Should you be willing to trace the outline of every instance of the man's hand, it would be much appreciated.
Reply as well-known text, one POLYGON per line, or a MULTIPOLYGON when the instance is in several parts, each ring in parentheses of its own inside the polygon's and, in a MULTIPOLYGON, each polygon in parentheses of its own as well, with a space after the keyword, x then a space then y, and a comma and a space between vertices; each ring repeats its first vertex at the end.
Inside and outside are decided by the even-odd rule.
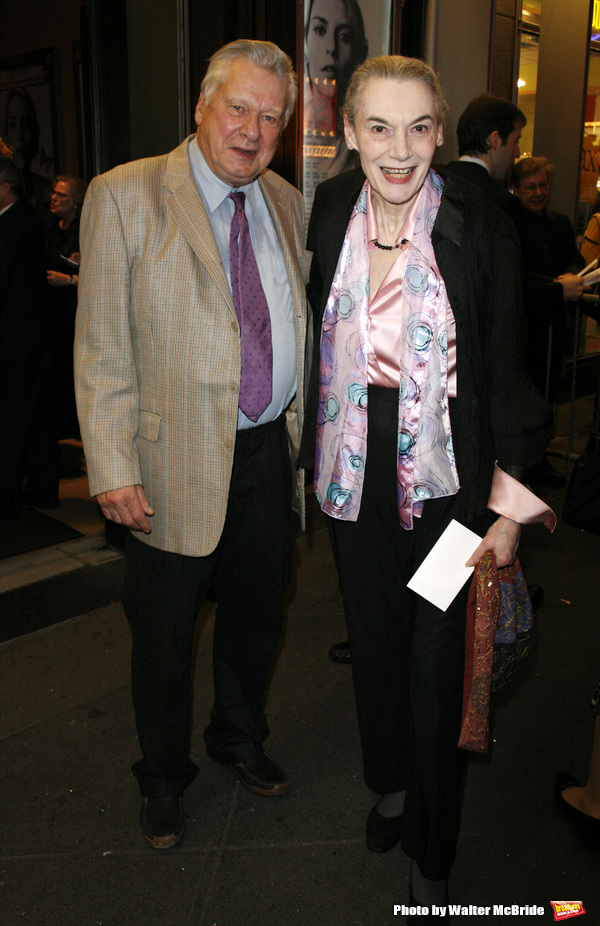
POLYGON ((466 566, 475 566, 487 551, 493 551, 496 558, 496 564, 498 568, 510 565, 516 557, 519 541, 521 528, 518 523, 501 515, 491 526, 478 547, 467 562, 466 566))
POLYGON ((585 291, 589 291, 590 287, 584 283, 584 279, 572 273, 567 273, 556 278, 555 281, 561 284, 563 288, 563 297, 565 301, 578 301, 585 291))
POLYGON ((151 525, 147 518, 154 513, 148 501, 142 485, 133 485, 99 494, 96 499, 105 517, 109 520, 146 533, 151 533, 151 525))

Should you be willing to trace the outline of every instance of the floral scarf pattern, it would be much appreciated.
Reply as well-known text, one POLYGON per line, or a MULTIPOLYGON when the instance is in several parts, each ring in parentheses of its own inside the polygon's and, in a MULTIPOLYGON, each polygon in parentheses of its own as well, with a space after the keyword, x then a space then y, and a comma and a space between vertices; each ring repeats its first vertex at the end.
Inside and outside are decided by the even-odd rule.
MULTIPOLYGON (((398 456, 398 507, 401 526, 412 530, 414 516, 420 516, 424 500, 457 494, 459 483, 454 459, 448 404, 448 345, 447 316, 449 308, 445 286, 436 264, 431 234, 441 199, 443 180, 431 170, 420 192, 398 314, 398 323, 403 326, 401 354, 397 359, 399 373, 398 456)), ((367 246, 367 198, 371 192, 367 180, 352 212, 324 314, 321 339, 320 384, 315 467, 315 490, 322 509, 333 518, 356 521, 359 513, 366 461, 368 390, 369 282, 369 256, 367 246)))

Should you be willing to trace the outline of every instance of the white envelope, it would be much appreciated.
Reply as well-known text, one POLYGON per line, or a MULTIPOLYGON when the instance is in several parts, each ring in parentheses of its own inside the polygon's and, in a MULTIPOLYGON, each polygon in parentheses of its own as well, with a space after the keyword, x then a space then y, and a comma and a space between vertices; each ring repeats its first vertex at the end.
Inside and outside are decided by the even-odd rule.
POLYGON ((600 280, 600 268, 588 273, 581 278, 585 284, 593 285, 600 280))
POLYGON ((474 568, 465 566, 466 562, 479 545, 482 538, 455 520, 452 520, 445 531, 406 586, 445 612, 473 572, 474 568))

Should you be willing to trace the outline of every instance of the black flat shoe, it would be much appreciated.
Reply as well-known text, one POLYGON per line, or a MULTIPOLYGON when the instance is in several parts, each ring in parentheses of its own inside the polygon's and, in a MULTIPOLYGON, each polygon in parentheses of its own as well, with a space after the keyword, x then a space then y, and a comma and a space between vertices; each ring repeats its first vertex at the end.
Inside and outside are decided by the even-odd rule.
POLYGON ((382 853, 389 851, 400 841, 403 833, 403 815, 391 817, 386 817, 379 813, 376 804, 371 810, 367 819, 366 832, 366 845, 371 851, 382 853))
POLYGON ((555 800, 560 811, 570 823, 585 848, 592 849, 600 847, 600 819, 588 815, 569 804, 562 796, 562 792, 568 788, 580 785, 568 772, 559 772, 556 778, 555 789, 555 800))

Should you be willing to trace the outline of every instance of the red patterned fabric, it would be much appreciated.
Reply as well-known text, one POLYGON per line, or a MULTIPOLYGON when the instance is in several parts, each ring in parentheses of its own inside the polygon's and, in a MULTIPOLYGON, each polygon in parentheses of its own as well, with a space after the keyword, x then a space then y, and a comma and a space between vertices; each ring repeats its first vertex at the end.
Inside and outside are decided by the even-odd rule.
POLYGON ((458 746, 471 751, 486 752, 488 742, 490 694, 503 686, 529 651, 532 625, 532 609, 524 577, 518 559, 511 565, 498 570, 492 553, 488 552, 476 566, 468 597, 465 648, 465 664, 462 725, 458 746))

